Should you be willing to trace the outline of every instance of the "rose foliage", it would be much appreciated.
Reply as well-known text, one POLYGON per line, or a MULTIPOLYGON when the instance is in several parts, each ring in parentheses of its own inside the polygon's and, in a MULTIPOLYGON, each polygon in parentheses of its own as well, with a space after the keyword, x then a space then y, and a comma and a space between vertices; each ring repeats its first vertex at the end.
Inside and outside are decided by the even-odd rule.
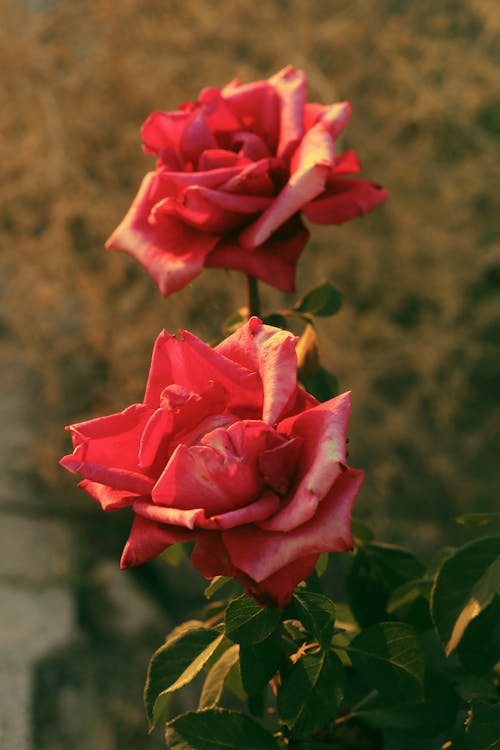
POLYGON ((203 89, 196 102, 186 102, 173 112, 154 111, 142 126, 143 149, 157 157, 156 170, 147 174, 126 216, 107 242, 107 246, 131 254, 147 269, 165 296, 183 287, 206 267, 219 267, 242 271, 285 291, 294 291, 296 264, 309 236, 300 214, 318 224, 339 224, 364 214, 386 199, 387 193, 379 184, 352 178, 362 168, 354 151, 337 152, 337 140, 350 116, 350 105, 345 101, 326 106, 307 102, 307 81, 304 72, 288 66, 269 79, 242 84, 237 78, 221 89, 213 87, 203 89))
POLYGON ((62 466, 85 477, 79 485, 100 503, 104 510, 112 511, 131 506, 136 515, 122 555, 121 567, 141 564, 176 542, 195 541, 191 561, 208 578, 220 575, 236 577, 259 602, 281 606, 290 600, 295 585, 310 575, 320 553, 351 549, 350 512, 364 475, 346 465, 346 434, 351 396, 348 392, 321 404, 297 384, 296 338, 290 333, 261 323, 256 317, 213 349, 188 332, 176 337, 163 331, 156 341, 144 401, 124 411, 70 426, 75 451, 61 460, 62 466))

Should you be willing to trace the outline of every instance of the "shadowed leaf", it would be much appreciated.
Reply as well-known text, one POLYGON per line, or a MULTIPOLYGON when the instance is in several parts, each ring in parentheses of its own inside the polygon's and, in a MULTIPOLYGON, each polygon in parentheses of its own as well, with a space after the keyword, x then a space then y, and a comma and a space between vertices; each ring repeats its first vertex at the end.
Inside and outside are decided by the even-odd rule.
POLYGON ((437 631, 448 655, 458 646, 468 624, 488 606, 500 587, 500 537, 488 537, 471 542, 458 550, 444 561, 436 576, 431 595, 431 613, 437 631))
POLYGON ((170 750, 228 750, 232 748, 239 750, 278 750, 278 746, 273 736, 254 720, 247 716, 232 710, 214 708, 201 711, 184 713, 168 723, 166 731, 166 740, 170 750))
POLYGON ((347 649, 354 667, 362 676, 369 687, 378 691, 385 700, 392 703, 412 702, 422 700, 424 696, 424 677, 425 663, 421 647, 412 628, 404 623, 379 623, 368 628, 355 637, 347 649))

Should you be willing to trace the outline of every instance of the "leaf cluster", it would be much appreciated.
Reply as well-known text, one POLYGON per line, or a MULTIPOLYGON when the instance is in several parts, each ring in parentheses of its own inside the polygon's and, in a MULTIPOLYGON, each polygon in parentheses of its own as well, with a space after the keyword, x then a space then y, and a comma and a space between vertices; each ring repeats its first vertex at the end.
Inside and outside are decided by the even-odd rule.
POLYGON ((500 606, 499 587, 500 537, 492 536, 476 540, 457 550, 445 550, 428 569, 405 549, 376 542, 367 527, 353 521, 354 552, 346 583, 348 601, 337 605, 321 591, 321 577, 327 566, 326 556, 321 559, 312 578, 296 589, 292 601, 282 610, 262 607, 245 595, 214 602, 212 598, 223 593, 231 579, 215 578, 205 590, 209 600, 205 620, 188 622, 173 631, 151 659, 145 689, 145 707, 151 727, 165 723, 167 746, 176 750, 269 749, 311 750, 401 747, 417 738, 430 750, 446 747, 459 750, 484 750, 498 747, 499 711, 500 606), (171 717, 171 695, 204 673, 197 710, 171 717))

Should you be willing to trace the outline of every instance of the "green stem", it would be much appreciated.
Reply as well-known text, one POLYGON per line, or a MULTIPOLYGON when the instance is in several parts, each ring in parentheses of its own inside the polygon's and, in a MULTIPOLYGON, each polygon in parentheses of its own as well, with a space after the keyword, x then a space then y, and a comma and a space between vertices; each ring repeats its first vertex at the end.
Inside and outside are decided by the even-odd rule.
POLYGON ((259 295, 258 282, 256 278, 250 275, 247 275, 247 299, 248 305, 249 317, 254 316, 260 317, 260 299, 259 295))

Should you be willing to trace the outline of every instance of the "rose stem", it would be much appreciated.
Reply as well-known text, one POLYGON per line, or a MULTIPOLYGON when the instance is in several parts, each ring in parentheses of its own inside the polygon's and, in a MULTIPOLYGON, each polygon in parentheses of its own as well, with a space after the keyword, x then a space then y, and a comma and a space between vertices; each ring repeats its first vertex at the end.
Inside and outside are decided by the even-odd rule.
POLYGON ((247 297, 248 305, 249 317, 254 316, 260 316, 260 300, 259 295, 258 282, 256 278, 250 275, 247 275, 247 297))

